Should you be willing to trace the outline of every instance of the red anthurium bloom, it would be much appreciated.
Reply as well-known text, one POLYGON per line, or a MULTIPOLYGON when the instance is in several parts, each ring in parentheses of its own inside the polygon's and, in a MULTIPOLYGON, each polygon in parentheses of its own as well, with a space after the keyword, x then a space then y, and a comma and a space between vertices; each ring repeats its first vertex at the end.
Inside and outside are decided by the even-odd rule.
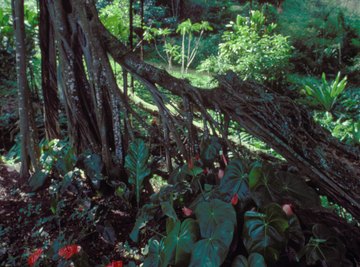
POLYGON ((231 202, 231 203, 233 206, 237 205, 238 201, 238 195, 236 194, 232 197, 231 202))
POLYGON ((109 264, 105 266, 107 267, 123 267, 123 262, 121 261, 114 261, 109 264))
POLYGON ((292 205, 290 204, 284 204, 282 207, 283 211, 285 212, 287 216, 290 216, 294 214, 293 210, 292 209, 292 205))
POLYGON ((81 246, 75 244, 73 245, 69 245, 64 247, 60 249, 59 250, 58 255, 68 260, 69 259, 74 255, 80 252, 81 248, 81 246))
POLYGON ((200 155, 198 154, 195 155, 195 160, 198 161, 200 160, 200 155))
POLYGON ((218 179, 222 179, 224 175, 224 170, 220 169, 219 168, 218 175, 218 179))
POLYGON ((185 216, 190 216, 191 215, 193 211, 191 209, 184 207, 183 206, 182 211, 185 216))
POLYGON ((203 172, 206 176, 208 173, 208 168, 204 168, 206 169, 203 169, 203 172))
POLYGON ((39 259, 43 252, 43 250, 44 249, 40 248, 38 249, 29 256, 28 260, 28 264, 30 267, 34 266, 37 260, 39 259))

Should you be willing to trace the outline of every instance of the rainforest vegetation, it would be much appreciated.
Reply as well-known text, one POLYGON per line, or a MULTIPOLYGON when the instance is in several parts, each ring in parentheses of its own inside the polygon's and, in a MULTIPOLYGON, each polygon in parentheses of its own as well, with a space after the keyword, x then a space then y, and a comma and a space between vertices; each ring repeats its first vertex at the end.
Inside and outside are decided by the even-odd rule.
POLYGON ((0 266, 128 266, 159 267, 172 266, 215 267, 219 266, 248 267, 314 266, 323 267, 359 267, 360 260, 360 2, 356 0, 63 0, 1 0, 0 5, 0 266))

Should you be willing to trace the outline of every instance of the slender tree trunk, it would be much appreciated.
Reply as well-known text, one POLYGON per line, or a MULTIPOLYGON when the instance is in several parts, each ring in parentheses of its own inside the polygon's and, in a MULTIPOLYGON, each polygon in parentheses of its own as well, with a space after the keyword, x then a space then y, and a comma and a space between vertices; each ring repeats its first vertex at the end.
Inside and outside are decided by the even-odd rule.
POLYGON ((25 37, 24 14, 24 0, 13 0, 12 2, 14 27, 16 46, 16 57, 17 75, 18 93, 20 128, 21 152, 21 157, 20 182, 25 182, 29 175, 30 168, 33 167, 35 171, 38 166, 38 152, 36 134, 36 130, 33 126, 33 113, 31 112, 30 99, 30 92, 27 79, 26 70, 27 69, 26 62, 26 48, 25 37))

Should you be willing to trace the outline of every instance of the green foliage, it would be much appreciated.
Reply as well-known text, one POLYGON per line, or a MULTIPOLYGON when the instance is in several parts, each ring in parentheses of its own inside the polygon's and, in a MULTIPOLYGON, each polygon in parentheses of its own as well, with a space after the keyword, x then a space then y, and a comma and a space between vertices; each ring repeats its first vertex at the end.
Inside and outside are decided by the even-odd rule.
POLYGON ((347 83, 347 79, 346 75, 341 81, 340 78, 340 72, 339 72, 336 77, 334 81, 330 84, 327 82, 325 73, 322 74, 322 81, 321 85, 317 86, 312 86, 306 85, 305 88, 306 92, 310 95, 315 98, 318 103, 322 105, 323 108, 327 111, 331 111, 338 97, 342 92, 345 88, 347 83))
POLYGON ((128 39, 129 35, 129 22, 128 17, 129 9, 129 5, 128 1, 122 0, 114 0, 111 4, 107 5, 99 10, 99 15, 100 19, 103 24, 111 33, 125 43, 128 39))
POLYGON ((189 262, 191 253, 195 243, 199 238, 199 227, 197 223, 194 219, 189 218, 180 223, 180 221, 177 221, 172 229, 168 234, 164 241, 164 249, 161 254, 161 266, 168 266, 171 262, 176 266, 187 266, 189 262))
POLYGON ((257 252, 264 256, 264 258, 270 262, 276 262, 279 258, 280 252, 284 247, 286 240, 286 231, 289 226, 287 217, 279 205, 275 204, 270 204, 264 209, 264 213, 262 213, 251 211, 247 211, 244 216, 244 227, 243 231, 244 239, 244 244, 246 248, 250 253, 257 252))
POLYGON ((276 24, 265 25, 265 16, 259 11, 253 11, 251 15, 250 19, 238 15, 235 22, 231 21, 227 26, 229 30, 225 31, 222 37, 223 42, 219 44, 219 55, 208 58, 199 66, 199 70, 220 73, 224 73, 230 70, 240 75, 242 78, 255 80, 260 82, 269 81, 274 81, 283 77, 290 67, 289 61, 292 49, 286 37, 274 33, 274 29, 276 28, 276 24))
POLYGON ((232 263, 231 267, 265 267, 267 266, 264 259, 262 255, 258 253, 251 253, 248 258, 248 259, 241 255, 238 255, 234 260, 232 263))
POLYGON ((337 266, 342 267, 349 266, 349 267, 354 265, 351 262, 345 258, 346 249, 343 243, 336 235, 333 231, 325 226, 326 225, 315 224, 312 229, 313 237, 311 237, 309 241, 300 253, 300 257, 304 255, 306 256, 306 263, 310 265, 314 265, 318 262, 326 262, 327 266, 333 267, 337 266))
POLYGON ((148 166, 149 150, 145 143, 142 139, 137 139, 131 143, 129 149, 128 153, 125 159, 125 167, 129 172, 129 183, 135 186, 135 191, 137 204, 139 208, 141 190, 144 179, 150 175, 150 169, 148 166))

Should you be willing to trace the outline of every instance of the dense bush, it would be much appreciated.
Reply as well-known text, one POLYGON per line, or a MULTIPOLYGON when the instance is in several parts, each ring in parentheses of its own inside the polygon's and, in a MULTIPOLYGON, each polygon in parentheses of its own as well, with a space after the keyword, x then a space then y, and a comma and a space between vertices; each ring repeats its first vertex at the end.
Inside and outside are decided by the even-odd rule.
POLYGON ((245 79, 255 80, 260 82, 277 80, 282 78, 289 69, 289 61, 292 49, 288 41, 287 37, 274 33, 275 24, 266 25, 264 15, 259 11, 253 11, 251 17, 247 18, 240 16, 237 17, 236 22, 232 22, 226 27, 231 28, 222 35, 223 42, 219 44, 219 52, 217 56, 213 56, 204 61, 198 69, 211 72, 224 73, 230 70, 235 72, 245 79))

